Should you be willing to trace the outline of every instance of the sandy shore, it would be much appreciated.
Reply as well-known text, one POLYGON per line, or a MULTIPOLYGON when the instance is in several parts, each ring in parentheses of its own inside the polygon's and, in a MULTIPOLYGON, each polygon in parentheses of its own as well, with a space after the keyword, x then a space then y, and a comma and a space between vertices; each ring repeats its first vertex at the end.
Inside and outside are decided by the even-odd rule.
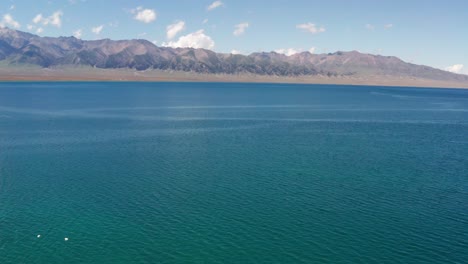
POLYGON ((339 77, 315 76, 286 77, 253 75, 245 74, 234 75, 224 74, 203 74, 187 72, 163 71, 156 70, 142 71, 137 71, 130 69, 98 69, 85 67, 52 69, 48 69, 33 67, 29 68, 25 67, 20 68, 0 67, 0 81, 157 81, 192 82, 247 82, 272 83, 324 84, 363 85, 388 86, 428 87, 441 88, 468 88, 468 83, 439 81, 406 77, 382 76, 367 76, 365 77, 355 76, 350 77, 346 76, 339 77))

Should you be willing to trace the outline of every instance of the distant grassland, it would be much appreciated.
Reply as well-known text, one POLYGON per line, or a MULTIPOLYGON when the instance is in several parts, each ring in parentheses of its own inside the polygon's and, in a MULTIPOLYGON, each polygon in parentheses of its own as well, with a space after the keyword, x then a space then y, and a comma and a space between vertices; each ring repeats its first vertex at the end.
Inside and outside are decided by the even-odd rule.
POLYGON ((362 76, 358 75, 346 76, 331 76, 317 75, 292 77, 246 74, 204 74, 191 72, 171 71, 155 70, 137 71, 133 69, 103 69, 86 66, 68 66, 52 68, 41 68, 40 66, 24 64, 11 66, 4 62, 0 62, 0 81, 163 81, 186 82, 248 82, 273 83, 326 84, 360 85, 393 86, 427 87, 448 88, 468 88, 468 83, 464 82, 454 82, 431 80, 408 77, 400 77, 380 75, 370 75, 362 76))

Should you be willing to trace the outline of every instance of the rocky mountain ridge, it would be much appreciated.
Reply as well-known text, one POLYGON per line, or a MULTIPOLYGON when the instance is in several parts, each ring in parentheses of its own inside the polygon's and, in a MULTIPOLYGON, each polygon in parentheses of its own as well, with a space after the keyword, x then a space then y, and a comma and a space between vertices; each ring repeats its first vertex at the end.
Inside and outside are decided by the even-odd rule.
POLYGON ((140 71, 149 69, 218 74, 241 74, 245 73, 259 75, 292 76, 324 75, 329 76, 356 76, 379 75, 418 78, 447 81, 468 81, 468 76, 448 72, 426 66, 407 63, 396 57, 358 53, 357 51, 322 54, 312 54, 308 52, 304 52, 288 56, 274 52, 261 52, 248 55, 218 53, 204 49, 182 48, 159 47, 146 40, 139 39, 114 41, 109 39, 87 41, 71 37, 42 37, 32 34, 7 28, 0 28, 0 61, 7 65, 27 64, 38 65, 45 68, 56 67, 63 65, 83 65, 106 69, 132 68, 140 71))

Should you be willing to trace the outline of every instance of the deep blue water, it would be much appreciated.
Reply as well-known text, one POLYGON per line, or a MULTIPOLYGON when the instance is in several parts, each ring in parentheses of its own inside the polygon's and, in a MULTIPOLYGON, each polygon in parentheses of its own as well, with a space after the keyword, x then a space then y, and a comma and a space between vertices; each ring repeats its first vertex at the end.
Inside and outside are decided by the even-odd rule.
POLYGON ((468 263, 468 90, 341 86, 270 84, 175 83, 0 83, 0 263, 468 263))

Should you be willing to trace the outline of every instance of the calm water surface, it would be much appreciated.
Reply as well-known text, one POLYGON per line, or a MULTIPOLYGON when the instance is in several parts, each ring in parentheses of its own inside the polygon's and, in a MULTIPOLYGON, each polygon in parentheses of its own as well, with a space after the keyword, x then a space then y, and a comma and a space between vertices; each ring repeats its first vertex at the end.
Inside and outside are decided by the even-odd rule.
POLYGON ((307 85, 169 83, 0 83, 0 263, 468 263, 468 90, 307 85))

